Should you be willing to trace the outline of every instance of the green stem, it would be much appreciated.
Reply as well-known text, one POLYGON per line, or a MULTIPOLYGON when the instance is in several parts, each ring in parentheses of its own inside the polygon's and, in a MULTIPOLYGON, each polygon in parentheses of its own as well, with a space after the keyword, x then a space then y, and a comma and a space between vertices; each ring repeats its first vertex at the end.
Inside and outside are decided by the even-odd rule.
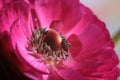
POLYGON ((112 37, 114 38, 112 38, 115 44, 117 44, 119 42, 120 38, 120 30, 115 34, 116 35, 112 37))

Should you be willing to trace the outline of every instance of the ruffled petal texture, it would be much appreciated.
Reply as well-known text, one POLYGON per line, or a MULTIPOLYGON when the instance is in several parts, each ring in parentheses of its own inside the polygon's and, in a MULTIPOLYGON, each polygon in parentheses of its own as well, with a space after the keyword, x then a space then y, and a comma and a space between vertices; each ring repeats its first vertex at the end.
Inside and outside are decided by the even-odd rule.
MULTIPOLYGON (((99 21, 102 25, 97 26, 97 24, 93 23, 84 28, 83 31, 79 32, 81 34, 76 34, 76 36, 78 35, 79 37, 76 42, 76 38, 73 37, 72 40, 79 44, 76 48, 78 49, 79 46, 81 46, 77 54, 76 52, 77 50, 73 51, 75 50, 70 51, 71 55, 73 55, 73 60, 66 62, 64 64, 77 72, 83 76, 86 76, 88 80, 102 80, 100 79, 107 80, 116 80, 119 75, 119 69, 117 65, 119 64, 119 62, 118 58, 113 49, 114 46, 112 42, 108 32, 106 28, 105 30, 105 24, 99 21), (109 76, 105 75, 108 73, 112 76, 109 76), (114 74, 110 73, 113 72, 114 72, 114 74), (80 42, 81 44, 78 43, 80 42), (72 65, 69 64, 71 63, 72 65)), ((93 16, 93 19, 97 19, 93 16)), ((76 31, 77 30, 73 31, 76 32, 76 31)), ((73 42, 69 41, 70 42, 72 43, 73 42)), ((75 48, 74 46, 73 50, 75 48)), ((68 39, 69 40, 69 36, 68 39)))
MULTIPOLYGON (((22 76, 26 78, 26 76, 34 80, 117 80, 117 78, 120 74, 119 73, 120 69, 118 67, 119 61, 117 56, 114 50, 114 44, 107 29, 106 30, 106 25, 95 16, 90 9, 87 8, 78 1, 80 0, 4 0, 6 1, 0 0, 0 43, 2 47, 0 45, 0 53, 2 53, 11 57, 7 57, 7 59, 12 60, 10 61, 14 63, 16 69, 17 66, 18 72, 20 71, 20 75, 22 75, 18 77, 22 77, 22 76), (33 32, 36 28, 37 27, 44 28, 48 28, 48 27, 55 30, 61 34, 64 35, 67 40, 70 44, 70 47, 68 52, 69 54, 66 61, 61 61, 61 63, 59 64, 50 64, 49 66, 45 64, 39 56, 36 56, 36 54, 28 49, 30 44, 30 40, 32 35, 32 30, 33 32)), ((3 61, 0 61, 0 67, 4 61, 4 59, 0 59, 3 61)))

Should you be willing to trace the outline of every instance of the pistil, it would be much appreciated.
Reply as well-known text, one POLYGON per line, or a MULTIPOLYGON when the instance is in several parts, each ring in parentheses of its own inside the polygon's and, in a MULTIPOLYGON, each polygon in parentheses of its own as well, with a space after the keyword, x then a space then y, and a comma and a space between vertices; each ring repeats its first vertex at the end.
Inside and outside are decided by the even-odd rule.
POLYGON ((56 31, 50 28, 46 28, 44 29, 39 28, 35 30, 32 35, 31 40, 31 42, 30 40, 32 46, 32 50, 33 52, 38 54, 38 55, 42 56, 42 59, 47 62, 52 62, 50 61, 57 63, 59 63, 60 60, 65 60, 63 61, 67 60, 69 48, 70 46, 66 39, 56 31))

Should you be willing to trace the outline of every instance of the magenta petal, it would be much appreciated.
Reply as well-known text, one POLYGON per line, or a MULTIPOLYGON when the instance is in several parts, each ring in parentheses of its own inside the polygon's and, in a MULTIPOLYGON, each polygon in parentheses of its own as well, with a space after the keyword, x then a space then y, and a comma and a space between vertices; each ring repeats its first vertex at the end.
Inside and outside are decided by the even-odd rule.
MULTIPOLYGON (((7 59, 10 63, 15 63, 15 68, 19 69, 22 73, 34 80, 116 80, 119 75, 120 70, 118 67, 119 60, 113 49, 114 45, 112 41, 109 33, 105 26, 104 22, 100 21, 92 12, 91 10, 87 8, 78 1, 80 0, 0 0, 0 35, 6 33, 9 35, 4 38, 0 36, 0 43, 3 47, 0 46, 0 53, 2 52, 6 53, 5 55, 7 59), (67 40, 71 45, 69 49, 67 60, 62 60, 57 64, 52 61, 45 59, 45 62, 37 53, 31 52, 27 47, 31 46, 28 39, 31 39, 32 34, 32 30, 33 32, 36 26, 41 28, 48 27, 53 29, 63 34, 67 39, 67 40), (5 38, 5 42, 4 44, 4 40, 5 38)), ((0 61, 0 66, 5 65, 4 60, 4 56, 3 58, 1 57, 3 61, 4 62, 0 61)), ((2 71, 6 72, 8 70, 10 74, 10 72, 7 68, 2 67, 2 71)), ((11 70, 12 66, 13 65, 9 64, 11 70)), ((14 69, 14 64, 13 67, 14 69)))
POLYGON ((62 31, 64 33, 66 33, 73 28, 73 27, 81 17, 82 11, 78 8, 80 8, 79 1, 80 0, 64 0, 66 1, 60 0, 55 1, 57 0, 45 0, 47 1, 41 0, 36 0, 35 4, 36 3, 34 7, 39 18, 41 22, 41 25, 44 26, 49 26, 52 21, 57 20, 61 20, 63 23, 64 30, 63 28, 62 31))
POLYGON ((65 80, 88 80, 86 78, 78 73, 71 69, 62 69, 64 70, 60 70, 57 72, 59 75, 60 76, 65 80))
POLYGON ((48 73, 48 71, 46 65, 45 65, 43 61, 42 63, 42 60, 40 58, 38 59, 30 54, 32 54, 32 52, 26 51, 24 46, 20 45, 20 43, 18 43, 18 51, 20 52, 16 52, 20 54, 17 54, 18 58, 22 60, 24 64, 27 64, 36 70, 42 73, 48 73), (24 48, 21 48, 22 47, 24 48))
MULTIPOLYGON (((84 30, 80 35, 79 38, 82 44, 82 49, 77 58, 75 59, 77 60, 81 60, 86 58, 92 55, 95 55, 93 54, 91 53, 95 53, 95 51, 97 51, 107 46, 109 46, 110 41, 111 43, 111 39, 109 40, 106 36, 106 35, 105 31, 101 28, 94 24, 90 24, 92 25, 87 26, 84 30)), ((112 42, 111 44, 113 44, 112 42)))
POLYGON ((22 20, 24 20, 25 18, 25 21, 28 15, 28 8, 26 4, 24 2, 20 1, 16 1, 13 3, 14 2, 10 2, 6 4, 5 4, 1 10, 0 14, 1 13, 0 23, 1 22, 0 26, 2 26, 2 27, 1 31, 5 31, 3 30, 9 31, 10 29, 10 28, 16 19, 21 19, 22 25, 23 24, 26 22, 22 22, 22 20))
POLYGON ((78 22, 77 24, 76 22, 76 24, 72 30, 68 32, 69 33, 65 35, 68 35, 73 34, 80 35, 85 29, 87 27, 93 24, 94 24, 100 28, 102 29, 100 30, 102 30, 105 37, 106 37, 106 41, 107 39, 109 44, 108 45, 112 47, 114 47, 114 46, 111 39, 110 35, 107 29, 106 30, 106 26, 105 23, 98 19, 89 8, 87 8, 83 5, 79 6, 81 7, 82 14, 81 18, 78 22))
POLYGON ((11 32, 12 43, 14 50, 16 47, 16 45, 18 42, 22 45, 27 46, 27 41, 28 41, 22 30, 21 25, 19 20, 18 20, 13 24, 15 25, 12 25, 11 29, 10 33, 11 32))
POLYGON ((30 23, 33 23, 29 20, 31 20, 31 16, 30 15, 28 6, 25 2, 21 1, 19 1, 11 2, 13 1, 7 3, 6 1, 6 5, 5 3, 3 7, 1 10, 0 26, 3 26, 1 27, 3 28, 0 27, 0 31, 2 32, 6 31, 10 32, 11 27, 14 26, 14 23, 15 25, 18 19, 19 21, 24 34, 28 37, 30 37, 30 36, 32 33, 31 32, 33 25, 30 23))
POLYGON ((33 53, 31 52, 26 50, 27 46, 28 48, 28 42, 27 44, 28 41, 22 30, 21 26, 19 21, 17 22, 16 23, 13 27, 12 26, 11 33, 12 43, 15 50, 16 50, 16 46, 18 51, 17 53, 16 51, 16 55, 17 55, 19 59, 24 60, 22 61, 30 65, 31 66, 32 66, 36 69, 43 72, 47 72, 45 64, 39 61, 41 60, 37 59, 31 55, 33 53))
POLYGON ((76 57, 80 52, 82 48, 82 45, 80 40, 77 35, 72 34, 72 35, 69 36, 68 39, 67 39, 70 44, 70 49, 69 50, 72 56, 72 57, 76 57))

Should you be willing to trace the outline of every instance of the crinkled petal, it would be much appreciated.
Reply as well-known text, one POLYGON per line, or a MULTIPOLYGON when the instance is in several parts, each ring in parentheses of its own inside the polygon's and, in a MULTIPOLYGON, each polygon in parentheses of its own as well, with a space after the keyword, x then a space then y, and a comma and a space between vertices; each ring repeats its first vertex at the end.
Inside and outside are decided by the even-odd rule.
POLYGON ((73 59, 77 62, 73 64, 75 65, 69 66, 70 67, 76 71, 77 71, 81 74, 86 76, 87 77, 91 77, 92 80, 94 76, 95 78, 93 79, 106 79, 106 80, 110 78, 104 74, 108 73, 112 73, 110 72, 112 71, 115 73, 110 75, 113 76, 112 80, 116 79, 119 74, 118 71, 118 69, 114 69, 115 67, 117 68, 118 63, 118 61, 119 63, 118 58, 113 49, 113 43, 112 43, 110 38, 107 36, 105 36, 110 34, 108 34, 106 29, 102 27, 98 27, 96 24, 92 24, 88 26, 81 32, 81 33, 79 37, 79 39, 82 45, 81 50, 79 53, 75 54, 72 55, 73 59))

